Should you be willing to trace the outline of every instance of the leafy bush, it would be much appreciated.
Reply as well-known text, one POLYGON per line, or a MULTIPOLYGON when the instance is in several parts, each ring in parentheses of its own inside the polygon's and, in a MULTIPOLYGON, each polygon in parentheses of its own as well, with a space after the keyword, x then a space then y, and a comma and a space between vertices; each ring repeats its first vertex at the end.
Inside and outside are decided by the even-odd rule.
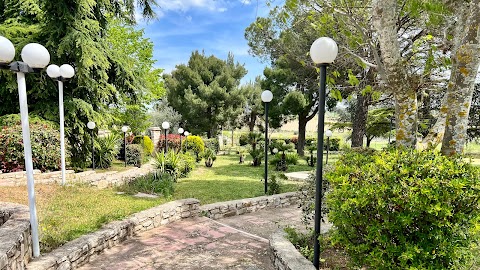
POLYGON ((337 228, 333 236, 336 241, 344 245, 345 249, 357 265, 369 266, 373 269, 457 269, 468 264, 473 255, 471 250, 473 241, 478 240, 478 221, 480 217, 480 171, 458 157, 450 158, 431 151, 421 152, 406 150, 391 152, 379 152, 368 155, 359 154, 353 151, 347 153, 336 163, 336 170, 327 176, 333 188, 328 195, 329 219, 337 228))
POLYGON ((139 192, 150 194, 155 194, 159 195, 161 194, 165 197, 173 196, 174 190, 174 180, 172 176, 168 174, 155 171, 135 178, 127 182, 123 185, 118 187, 117 189, 128 194, 135 194, 139 192))
POLYGON ((250 151, 249 149, 249 154, 250 154, 253 160, 252 163, 253 166, 260 166, 261 164, 262 159, 264 156, 263 149, 251 149, 250 151))
MULTIPOLYGON (((336 138, 332 137, 329 141, 330 141, 329 150, 330 151, 339 151, 340 149, 340 138, 336 138)), ((327 150, 327 139, 324 139, 324 150, 327 150)))
POLYGON ((162 173, 167 173, 171 175, 175 181, 179 178, 187 176, 189 172, 193 170, 195 165, 194 157, 187 153, 186 154, 178 153, 177 154, 174 150, 170 150, 166 155, 162 152, 157 153, 155 159, 155 165, 158 170, 162 173))
MULTIPOLYGON (((285 160, 286 164, 291 165, 297 165, 298 163, 299 157, 297 153, 286 153, 285 156, 285 160)), ((276 153, 269 161, 270 165, 276 165, 281 159, 282 161, 282 153, 276 153)))
POLYGON ((190 135, 192 136, 188 136, 186 141, 185 142, 185 148, 194 152, 196 156, 196 160, 198 163, 201 159, 201 158, 200 154, 204 151, 205 147, 205 146, 204 142, 202 138, 198 136, 190 135))
MULTIPOLYGON (((54 124, 37 117, 32 117, 29 122, 30 126, 30 134, 31 142, 33 167, 42 171, 53 170, 58 170, 60 166, 60 140, 59 133, 54 124)), ((8 115, 0 118, 0 122, 6 126, 0 126, 0 170, 3 172, 9 172, 22 171, 25 166, 21 121, 19 115, 8 115)))
POLYGON ((240 135, 239 140, 239 144, 240 146, 244 146, 248 144, 248 133, 244 133, 240 135))
POLYGON ((204 143, 206 148, 212 149, 215 153, 218 153, 220 149, 219 142, 218 138, 213 138, 209 139, 204 139, 204 143))
POLYGON ((269 195, 279 194, 282 192, 281 183, 281 179, 285 180, 289 179, 284 174, 272 173, 274 174, 270 174, 267 185, 268 186, 267 193, 269 195))
MULTIPOLYGON (((179 150, 180 148, 180 134, 167 134, 167 137, 168 149, 175 149, 179 150)), ((165 136, 163 135, 161 135, 159 140, 157 144, 157 151, 164 151, 165 145, 165 136)))
POLYGON ((205 166, 207 167, 211 167, 213 166, 213 162, 216 160, 216 156, 215 152, 211 149, 207 147, 203 153, 203 157, 205 160, 205 166))
POLYGON ((96 167, 103 168, 107 168, 111 167, 113 160, 118 152, 117 144, 118 140, 117 136, 113 134, 110 134, 104 137, 97 137, 95 147, 95 157, 96 167))
POLYGON ((143 151, 145 155, 145 157, 147 157, 153 154, 154 149, 154 145, 150 137, 146 136, 136 136, 133 141, 133 144, 138 144, 142 146, 143 147, 143 151))
POLYGON ((126 163, 130 165, 135 165, 133 166, 141 167, 142 164, 144 160, 144 149, 141 145, 137 144, 128 144, 126 150, 126 163))

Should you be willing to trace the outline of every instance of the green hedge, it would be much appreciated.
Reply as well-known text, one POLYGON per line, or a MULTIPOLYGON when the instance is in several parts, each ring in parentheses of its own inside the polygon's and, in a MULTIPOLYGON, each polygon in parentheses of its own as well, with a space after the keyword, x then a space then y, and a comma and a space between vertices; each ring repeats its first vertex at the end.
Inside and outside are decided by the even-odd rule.
MULTIPOLYGON (((37 117, 31 117, 29 122, 30 126, 30 132, 33 167, 42 171, 53 170, 58 170, 60 167, 60 136, 55 124, 37 117)), ((25 168, 23 142, 20 115, 8 115, 0 118, 0 170, 3 172, 10 172, 21 171, 25 168)))
POLYGON ((133 140, 133 144, 138 144, 142 146, 145 157, 147 157, 153 154, 154 149, 154 145, 150 137, 146 136, 141 136, 141 135, 139 136, 135 136, 135 138, 133 140))
POLYGON ((474 243, 479 240, 480 222, 480 170, 465 162, 459 157, 446 157, 434 152, 419 152, 413 151, 375 152, 366 155, 351 151, 342 156, 336 165, 336 169, 327 176, 332 188, 328 195, 329 219, 337 227, 333 236, 336 242, 342 245, 355 263, 359 266, 366 266, 370 269, 457 269, 469 265, 472 258, 479 254, 472 254, 474 243))
POLYGON ((130 165, 135 165, 133 166, 141 167, 142 164, 144 160, 144 151, 142 146, 138 144, 128 144, 126 148, 126 163, 130 165))

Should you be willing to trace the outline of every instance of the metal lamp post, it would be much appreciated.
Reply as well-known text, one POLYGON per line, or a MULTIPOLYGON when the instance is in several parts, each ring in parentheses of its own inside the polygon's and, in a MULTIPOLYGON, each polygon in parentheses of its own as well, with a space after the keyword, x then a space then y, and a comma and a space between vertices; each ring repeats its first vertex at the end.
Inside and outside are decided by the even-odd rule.
POLYGON ((168 150, 168 149, 167 132, 170 127, 170 126, 169 122, 166 121, 162 123, 162 128, 164 129, 165 143, 165 148, 164 146, 165 154, 166 154, 168 150))
POLYGON ((93 130, 96 126, 95 122, 91 121, 90 120, 87 124, 87 127, 91 130, 92 146, 92 169, 95 170, 95 166, 94 151, 94 137, 93 130))
POLYGON ((33 257, 38 257, 40 253, 38 231, 38 222, 35 201, 34 181, 33 172, 32 152, 31 147, 29 122, 28 115, 28 109, 26 87, 25 73, 37 72, 46 67, 50 60, 50 55, 46 48, 40 44, 34 43, 27 44, 22 50, 21 55, 23 61, 18 61, 12 62, 15 55, 15 49, 11 41, 0 35, 0 68, 5 69, 9 69, 17 74, 17 81, 18 87, 22 129, 22 134, 24 149, 24 153, 27 181, 27 185, 32 239, 32 243, 33 257))
POLYGON ((182 147, 182 134, 184 133, 184 129, 180 127, 179 129, 178 127, 178 132, 180 136, 180 148, 179 152, 181 151, 182 147))
POLYGON ((126 151, 126 142, 127 144, 126 137, 126 132, 128 131, 129 127, 130 126, 124 125, 121 129, 124 134, 124 161, 125 167, 127 166, 126 151))
POLYGON ((184 153, 185 152, 188 150, 188 136, 191 134, 187 131, 184 131, 185 138, 186 136, 185 143, 186 145, 184 153))
POLYGON ((331 130, 327 130, 325 133, 325 135, 327 138, 327 145, 326 160, 326 164, 328 164, 329 149, 330 145, 330 138, 333 134, 331 130))
POLYGON ((333 62, 337 56, 338 50, 336 42, 332 39, 328 37, 321 37, 314 41, 310 49, 310 55, 314 63, 320 64, 320 86, 318 96, 318 115, 319 113, 318 121, 317 144, 316 190, 315 199, 315 229, 314 254, 313 263, 317 270, 319 268, 320 250, 320 246, 318 238, 320 236, 321 222, 321 203, 323 184, 323 170, 322 166, 323 162, 323 140, 325 105, 325 100, 326 92, 325 88, 326 80, 326 67, 333 62))
POLYGON ((62 180, 61 184, 64 185, 65 183, 65 153, 64 130, 64 115, 63 92, 63 85, 64 81, 73 77, 75 73, 74 68, 68 64, 64 64, 60 67, 56 65, 52 64, 47 67, 47 72, 48 76, 57 81, 58 81, 59 95, 59 104, 60 126, 60 133, 61 155, 61 164, 62 180))
POLYGON ((265 103, 265 145, 264 149, 265 153, 265 160, 264 187, 264 191, 266 195, 268 188, 268 182, 267 184, 268 178, 268 106, 272 99, 273 99, 273 95, 271 91, 267 90, 266 90, 262 92, 261 97, 262 101, 265 103))

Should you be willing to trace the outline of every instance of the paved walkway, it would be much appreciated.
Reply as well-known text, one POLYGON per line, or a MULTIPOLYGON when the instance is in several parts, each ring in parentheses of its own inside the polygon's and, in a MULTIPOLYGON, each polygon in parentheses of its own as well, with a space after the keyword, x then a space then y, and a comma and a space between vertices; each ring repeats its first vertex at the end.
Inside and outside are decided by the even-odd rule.
POLYGON ((287 208, 264 210, 253 213, 216 220, 201 217, 179 221, 140 234, 106 251, 79 269, 138 269, 195 270, 200 269, 205 270, 216 269, 269 270, 273 269, 268 252, 268 237, 275 231, 288 226, 293 226, 301 229, 306 227, 301 223, 301 210, 294 206, 287 208))

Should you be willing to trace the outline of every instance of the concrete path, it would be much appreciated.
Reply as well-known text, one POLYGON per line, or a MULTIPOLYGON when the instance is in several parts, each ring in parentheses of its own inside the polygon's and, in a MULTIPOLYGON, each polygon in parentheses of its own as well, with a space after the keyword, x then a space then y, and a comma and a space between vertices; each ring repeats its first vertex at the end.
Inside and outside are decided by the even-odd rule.
POLYGON ((285 173, 285 177, 286 175, 288 179, 294 181, 306 181, 308 178, 310 174, 314 173, 313 169, 312 171, 303 171, 297 172, 285 173))
POLYGON ((131 239, 102 253, 80 269, 138 269, 195 270, 200 269, 205 270, 216 269, 269 270, 273 269, 268 252, 268 237, 275 231, 288 226, 292 226, 302 229, 306 228, 301 222, 301 210, 295 206, 285 208, 264 210, 253 213, 216 220, 201 217, 179 221, 142 233, 131 239))

